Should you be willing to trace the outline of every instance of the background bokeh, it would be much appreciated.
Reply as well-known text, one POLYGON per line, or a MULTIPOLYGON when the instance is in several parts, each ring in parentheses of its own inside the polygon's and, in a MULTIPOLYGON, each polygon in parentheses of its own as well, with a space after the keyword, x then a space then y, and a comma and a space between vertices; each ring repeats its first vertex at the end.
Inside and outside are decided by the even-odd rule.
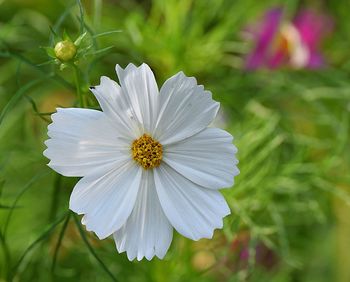
MULTIPOLYGON (((348 0, 299 1, 215 0, 155 0, 151 1, 119 0, 74 1, 34 0, 0 0, 0 281, 262 281, 350 282, 350 156, 349 152, 350 94, 350 23, 348 15, 350 4, 348 0), (168 77, 181 70, 205 86, 223 106, 218 122, 234 135, 238 153, 240 173, 233 188, 222 191, 233 212, 225 219, 223 230, 217 230, 212 240, 191 241, 176 234, 165 260, 129 262, 124 254, 117 254, 112 238, 100 241, 80 225, 79 218, 68 212, 69 195, 77 179, 61 177, 46 166, 48 161, 42 154, 51 113, 58 107, 79 106, 72 67, 63 68, 47 55, 44 47, 53 47, 65 30, 74 40, 87 30, 81 58, 77 61, 79 86, 89 108, 99 107, 87 87, 98 84, 101 74, 115 79, 115 63, 125 66, 130 62, 137 64, 145 62, 154 70, 159 86, 168 77), (287 61, 277 67, 263 66, 247 70, 245 61, 256 44, 246 36, 246 30, 261 23, 267 11, 276 7, 283 8, 283 23, 289 23, 300 11, 309 10, 329 17, 332 26, 318 47, 325 61, 322 66, 312 69, 305 67, 296 68, 287 61)), ((279 44, 276 38, 271 48, 279 44)))

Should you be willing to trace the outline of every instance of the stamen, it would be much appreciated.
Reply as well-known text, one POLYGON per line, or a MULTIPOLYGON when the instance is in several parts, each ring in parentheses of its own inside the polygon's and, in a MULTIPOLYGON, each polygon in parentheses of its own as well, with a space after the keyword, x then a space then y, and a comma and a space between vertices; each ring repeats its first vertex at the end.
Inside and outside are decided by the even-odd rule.
POLYGON ((131 147, 133 159, 141 165, 145 169, 157 167, 160 165, 162 158, 162 152, 163 154, 162 145, 158 141, 154 140, 151 136, 147 134, 143 134, 139 139, 134 140, 131 147))

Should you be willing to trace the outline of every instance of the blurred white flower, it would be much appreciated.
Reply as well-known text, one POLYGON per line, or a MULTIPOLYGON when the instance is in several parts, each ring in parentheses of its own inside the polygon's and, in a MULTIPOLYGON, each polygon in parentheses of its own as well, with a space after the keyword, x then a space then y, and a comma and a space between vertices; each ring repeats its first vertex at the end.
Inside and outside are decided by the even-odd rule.
POLYGON ((232 142, 232 135, 220 129, 207 127, 215 118, 220 104, 212 100, 211 93, 198 85, 195 78, 187 77, 181 72, 168 79, 159 91, 153 74, 146 64, 137 67, 130 63, 124 70, 118 65, 116 69, 121 86, 107 77, 101 77, 100 85, 91 88, 103 111, 75 108, 57 109, 48 128, 49 139, 44 143, 48 146, 43 155, 51 160, 48 165, 62 175, 82 177, 73 190, 70 200, 70 210, 83 215, 82 222, 89 231, 93 231, 101 240, 113 234, 118 252, 126 252, 129 260, 146 258, 149 260, 156 256, 163 259, 172 241, 173 227, 182 235, 194 240, 213 237, 214 228, 223 228, 222 218, 230 213, 229 207, 218 189, 233 186, 233 177, 239 173, 235 156, 236 149, 232 142))

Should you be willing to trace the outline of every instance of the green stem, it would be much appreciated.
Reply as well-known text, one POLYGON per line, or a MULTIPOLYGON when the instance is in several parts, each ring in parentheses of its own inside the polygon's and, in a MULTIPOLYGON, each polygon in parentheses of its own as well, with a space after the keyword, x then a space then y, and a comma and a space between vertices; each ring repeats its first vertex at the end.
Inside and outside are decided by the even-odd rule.
POLYGON ((10 281, 12 281, 14 277, 17 273, 17 271, 21 264, 24 259, 29 252, 39 243, 43 240, 47 238, 53 231, 56 227, 58 225, 68 216, 69 212, 67 212, 60 217, 48 228, 32 243, 28 246, 28 247, 23 253, 20 258, 12 269, 12 273, 10 276, 9 282, 10 281))
POLYGON ((51 272, 54 276, 54 272, 57 260, 59 250, 65 233, 69 222, 71 213, 69 212, 67 216, 65 221, 59 234, 59 237, 57 243, 55 247, 55 249, 53 257, 51 269, 51 272))
POLYGON ((62 176, 58 174, 55 175, 55 176, 53 192, 52 191, 51 204, 51 209, 49 215, 49 222, 51 222, 56 216, 57 211, 58 207, 59 199, 59 193, 61 189, 62 185, 62 176))
MULTIPOLYGON (((9 248, 7 244, 6 239, 1 231, 0 232, 0 241, 3 249, 4 257, 5 273, 7 274, 2 278, 6 278, 9 282, 10 275, 11 265, 11 256, 9 248)), ((1 275, 0 277, 1 279, 1 275)))
POLYGON ((94 0, 94 17, 93 19, 95 30, 98 30, 100 25, 101 19, 101 12, 102 4, 102 0, 94 0))
POLYGON ((112 280, 112 281, 117 282, 120 280, 116 279, 112 273, 104 263, 99 257, 94 250, 90 244, 82 228, 77 215, 73 214, 73 218, 76 225, 81 236, 89 251, 96 260, 107 274, 109 275, 112 280))
POLYGON ((79 106, 83 108, 86 108, 86 105, 85 98, 81 89, 80 81, 81 83, 80 76, 80 71, 78 67, 74 65, 73 66, 74 70, 75 82, 76 89, 79 101, 79 106))

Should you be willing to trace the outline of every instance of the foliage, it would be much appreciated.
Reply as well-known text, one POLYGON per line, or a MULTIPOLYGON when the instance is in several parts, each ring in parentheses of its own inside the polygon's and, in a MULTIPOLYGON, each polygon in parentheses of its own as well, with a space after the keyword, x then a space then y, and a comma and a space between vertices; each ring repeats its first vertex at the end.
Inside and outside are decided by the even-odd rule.
POLYGON ((279 1, 231 1, 227 0, 191 1, 184 0, 122 1, 56 1, 32 0, 28 1, 0 1, 0 248, 0 281, 166 281, 318 281, 347 281, 346 274, 337 264, 337 259, 350 261, 349 255, 341 256, 334 250, 344 248, 349 241, 336 241, 342 222, 338 219, 349 213, 350 195, 349 163, 350 73, 349 53, 346 44, 350 35, 350 27, 346 12, 347 1, 321 1, 323 9, 328 11, 337 21, 337 32, 327 44, 325 52, 331 62, 327 69, 315 71, 289 70, 246 72, 242 70, 242 61, 249 48, 239 35, 246 24, 274 5, 283 3, 290 15, 301 5, 297 0, 279 1), (78 217, 68 211, 69 195, 77 179, 65 178, 55 174, 45 165, 47 161, 42 154, 49 116, 58 107, 83 106, 98 109, 98 105, 87 87, 98 83, 99 76, 104 75, 114 78, 115 63, 125 65, 130 62, 150 64, 159 82, 180 70, 196 77, 221 103, 226 127, 235 137, 235 144, 239 149, 240 173, 233 189, 223 190, 233 214, 225 219, 224 229, 216 232, 213 240, 194 242, 176 235, 169 252, 164 260, 129 262, 124 254, 118 255, 112 240, 100 241, 82 227, 78 217), (63 63, 52 57, 55 44, 67 36, 79 41, 78 57, 73 62, 63 63), (267 267, 257 259, 258 245, 264 246, 277 262, 267 267), (236 259, 239 252, 232 245, 245 237, 249 255, 245 264, 236 259))

